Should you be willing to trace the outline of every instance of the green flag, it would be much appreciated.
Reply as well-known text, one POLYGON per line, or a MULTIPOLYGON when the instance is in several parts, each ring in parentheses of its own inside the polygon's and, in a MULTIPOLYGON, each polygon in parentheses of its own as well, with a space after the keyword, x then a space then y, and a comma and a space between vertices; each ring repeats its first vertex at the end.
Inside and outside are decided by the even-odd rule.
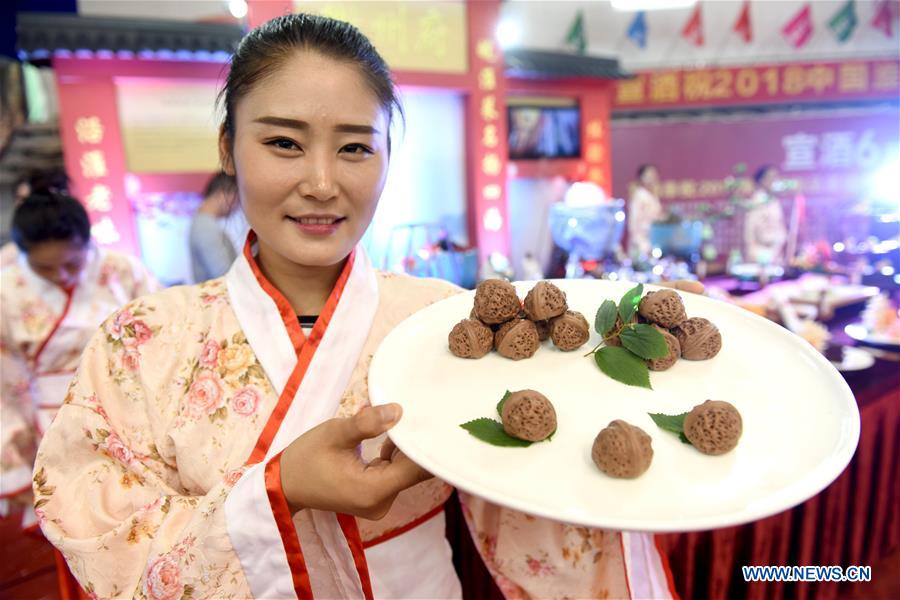
POLYGON ((849 39, 856 27, 858 22, 855 10, 855 4, 854 0, 848 0, 833 17, 828 21, 828 26, 834 34, 838 41, 842 43, 849 39))
POLYGON ((584 29, 583 14, 581 10, 579 10, 573 23, 566 37, 566 43, 570 45, 575 49, 577 53, 581 55, 585 54, 587 43, 584 29))

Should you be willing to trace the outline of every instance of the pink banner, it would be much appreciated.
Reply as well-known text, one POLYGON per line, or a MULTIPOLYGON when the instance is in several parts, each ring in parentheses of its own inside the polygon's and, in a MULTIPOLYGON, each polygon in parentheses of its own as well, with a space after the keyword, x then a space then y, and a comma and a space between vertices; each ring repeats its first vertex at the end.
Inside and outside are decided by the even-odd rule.
POLYGON ((57 65, 56 69, 60 110, 60 127, 66 170, 71 180, 74 195, 85 204, 92 222, 92 235, 99 245, 139 256, 139 247, 135 232, 132 211, 124 190, 125 165, 116 100, 115 87, 112 78, 92 78, 69 74, 57 65))

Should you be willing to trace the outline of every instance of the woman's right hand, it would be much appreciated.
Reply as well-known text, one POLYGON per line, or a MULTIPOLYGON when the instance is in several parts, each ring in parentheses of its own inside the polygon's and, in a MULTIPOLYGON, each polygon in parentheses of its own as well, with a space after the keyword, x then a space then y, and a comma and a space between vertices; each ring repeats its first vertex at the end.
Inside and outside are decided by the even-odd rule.
POLYGON ((329 419, 294 440, 283 452, 281 459, 281 484, 287 500, 293 512, 308 508, 349 514, 376 521, 385 515, 399 492, 432 476, 414 463, 386 440, 382 448, 380 457, 367 464, 362 461, 358 448, 361 442, 384 433, 399 421, 402 411, 398 404, 390 404, 377 407, 367 407, 352 417, 329 419))

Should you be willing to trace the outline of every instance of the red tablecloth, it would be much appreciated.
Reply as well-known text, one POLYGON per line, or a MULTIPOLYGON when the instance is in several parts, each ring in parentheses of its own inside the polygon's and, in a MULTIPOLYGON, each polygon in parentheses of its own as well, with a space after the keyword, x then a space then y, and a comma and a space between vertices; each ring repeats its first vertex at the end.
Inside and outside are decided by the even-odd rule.
MULTIPOLYGON (((845 375, 861 409, 861 435, 858 449, 846 471, 820 494, 798 507, 770 518, 739 527, 695 533, 661 535, 658 539, 670 558, 676 589, 683 598, 834 598, 853 584, 744 583, 741 565, 816 565, 831 566, 872 565, 900 544, 900 363, 878 360, 873 368, 845 375)), ((470 539, 456 502, 453 498, 447 505, 448 537, 454 550, 454 561, 461 578, 465 597, 495 600, 503 598, 486 571, 470 539)))

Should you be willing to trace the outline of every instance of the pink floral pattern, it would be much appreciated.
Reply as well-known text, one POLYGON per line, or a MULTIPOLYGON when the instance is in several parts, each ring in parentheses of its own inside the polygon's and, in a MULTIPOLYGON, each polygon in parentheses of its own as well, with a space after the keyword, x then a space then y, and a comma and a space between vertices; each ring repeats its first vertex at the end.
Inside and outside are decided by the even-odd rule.
POLYGON ((233 411, 240 416, 250 416, 255 413, 259 402, 259 394, 255 387, 251 386, 246 386, 238 391, 232 398, 231 402, 233 411))
POLYGON ((191 385, 188 392, 187 401, 189 412, 195 416, 212 415, 225 405, 225 397, 222 380, 217 374, 211 371, 201 371, 191 385))
POLYGON ((108 454, 121 463, 125 465, 129 465, 134 460, 134 456, 131 450, 125 445, 121 439, 115 432, 111 432, 100 445, 108 454))
POLYGON ((217 367, 218 355, 221 348, 219 344, 216 340, 208 340, 202 347, 199 361, 202 367, 211 369, 217 367))
POLYGON ((146 576, 144 586, 144 593, 149 600, 179 600, 184 593, 184 585, 181 580, 181 571, 177 557, 167 553, 152 562, 146 576))

